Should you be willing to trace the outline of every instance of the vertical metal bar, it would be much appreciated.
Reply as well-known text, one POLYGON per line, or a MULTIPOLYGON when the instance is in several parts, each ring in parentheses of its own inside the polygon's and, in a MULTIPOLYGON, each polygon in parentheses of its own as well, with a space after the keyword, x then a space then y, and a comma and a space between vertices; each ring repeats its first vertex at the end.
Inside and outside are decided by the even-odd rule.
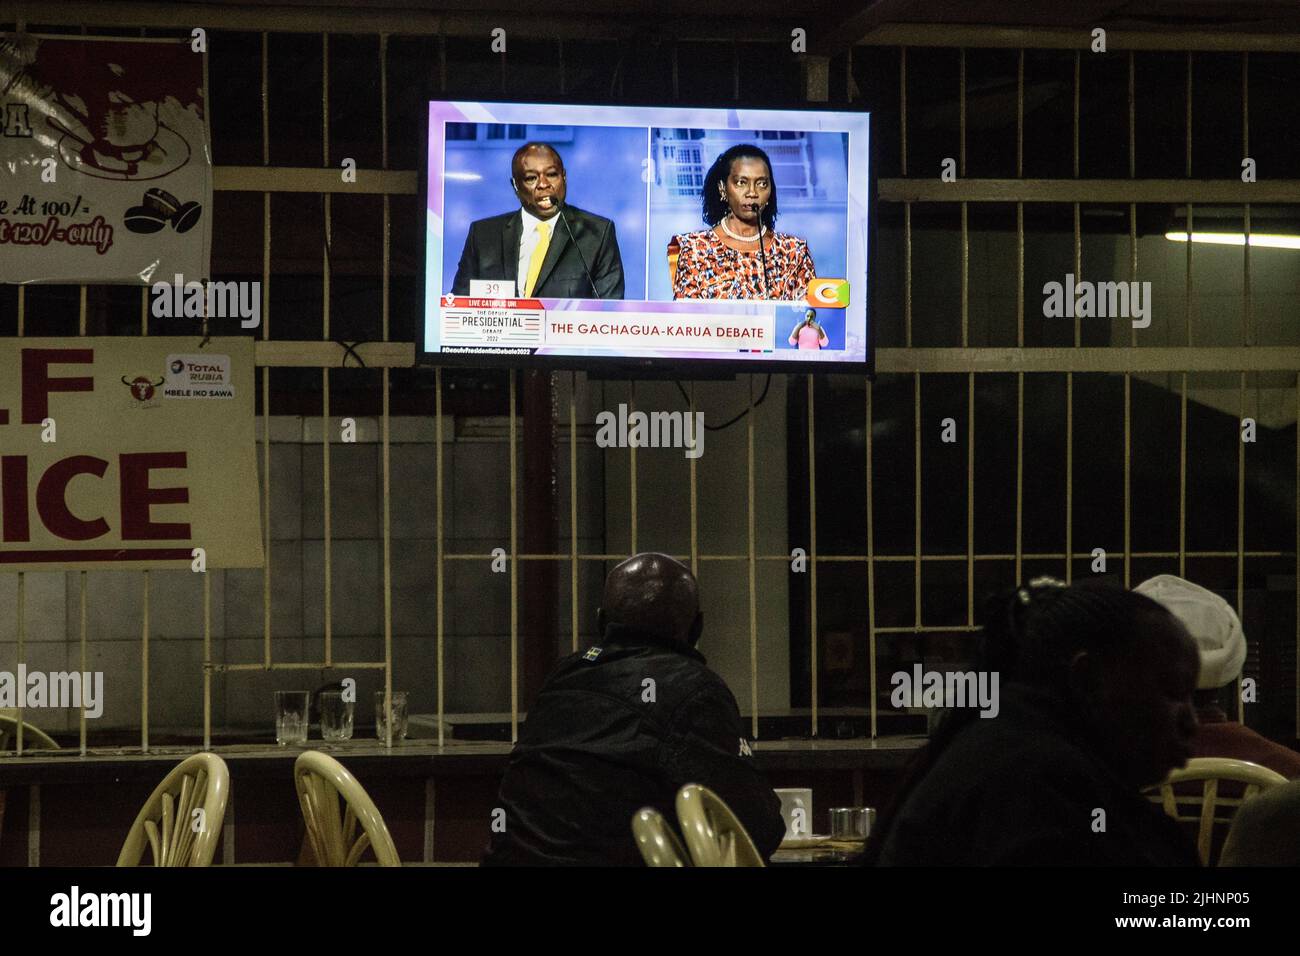
MULTIPOLYGON (((1185 576, 1186 560, 1186 486, 1188 374, 1184 371, 1181 375, 1180 396, 1180 458, 1179 481, 1179 576, 1185 576)), ((1187 227, 1188 240, 1185 253, 1185 316, 1187 345, 1192 346, 1192 248, 1194 244, 1191 240, 1194 230, 1194 213, 1193 204, 1189 202, 1187 206, 1187 227)), ((1186 124, 1185 145, 1185 174, 1189 179, 1192 174, 1192 129, 1193 111, 1192 104, 1193 58, 1192 51, 1187 51, 1185 120, 1186 124)))
MULTIPOLYGON (((1123 578, 1125 589, 1132 586, 1132 426, 1131 422, 1132 400, 1132 375, 1126 371, 1124 375, 1124 470, 1123 486, 1124 503, 1123 578)), ((1127 60, 1128 74, 1128 170, 1130 179, 1135 178, 1135 60, 1133 52, 1129 51, 1127 60)), ((1129 203, 1129 218, 1130 282, 1137 282, 1137 256, 1136 203, 1129 203)), ((1136 329, 1129 323, 1130 347, 1136 347, 1136 329)))
MULTIPOLYGON (((1243 261, 1244 281, 1243 285, 1244 303, 1242 321, 1242 345, 1253 345, 1253 316, 1251 292, 1250 242, 1251 228, 1251 203, 1244 203, 1244 226, 1243 261)), ((1250 157, 1249 134, 1249 52, 1242 53, 1242 156, 1250 157)))
POLYGON ((222 839, 222 860, 224 864, 231 865, 235 863, 235 821, 236 817, 235 800, 237 788, 232 784, 227 797, 227 803, 223 826, 222 839))
MULTIPOLYGON (((1245 495, 1245 444, 1238 435, 1237 447, 1238 457, 1237 542, 1237 581, 1236 608, 1239 619, 1244 613, 1245 495)), ((1251 290, 1250 245, 1251 231, 1251 207, 1247 202, 1244 206, 1243 280, 1242 346, 1251 346, 1253 324, 1251 290)), ((1249 140, 1248 52, 1242 53, 1242 156, 1250 156, 1249 140)), ((1247 372, 1242 370, 1239 377, 1240 400, 1240 419, 1246 416, 1246 394, 1247 372)), ((1236 681, 1237 720, 1244 724, 1245 717, 1243 697, 1241 693, 1241 673, 1236 681)))
POLYGON ((577 371, 571 373, 571 383, 569 399, 570 518, 571 626, 571 650, 576 653, 579 643, 579 562, 577 489, 578 485, 577 476, 578 463, 576 429, 576 405, 577 371))
MULTIPOLYGON (((697 457, 689 457, 690 536, 690 545, 691 567, 692 574, 698 576, 698 564, 699 560, 698 543, 698 519, 697 496, 698 489, 697 474, 697 457)), ((693 380, 689 387, 689 411, 692 423, 696 421, 695 384, 693 380)), ((698 427, 702 431, 703 427, 702 422, 698 427)), ((698 433, 697 442, 701 439, 698 433)))
MULTIPOLYGON (((1245 443, 1237 435, 1237 490, 1236 513, 1237 526, 1236 543, 1237 547, 1236 564, 1236 610, 1240 620, 1244 614, 1244 588, 1245 518, 1244 506, 1245 500, 1245 443)), ((1246 372, 1241 371, 1239 382, 1239 421, 1246 417, 1246 372)), ((1244 723, 1244 704, 1240 690, 1241 675, 1238 673, 1236 683, 1238 692, 1236 696, 1237 700, 1238 720, 1244 723)))
POLYGON ((428 777, 425 781, 425 805, 423 839, 423 851, 422 858, 424 862, 429 863, 434 862, 435 846, 435 839, 436 786, 434 777, 428 777))
POLYGON ((444 616, 444 468, 442 390, 442 366, 437 366, 435 370, 435 520, 435 571, 436 575, 435 602, 437 706, 438 743, 440 748, 444 745, 444 657, 445 639, 444 616))
MULTIPOLYGON (((818 630, 817 543, 815 417, 815 377, 810 373, 807 377, 807 428, 809 535, 810 640, 811 686, 811 736, 817 736, 818 720, 818 667, 819 663, 818 646, 819 634, 818 630)), ((753 483, 751 466, 751 508, 750 523, 752 528, 754 522, 752 489, 753 483)), ((751 568, 754 558, 754 543, 751 533, 751 568)), ((754 582, 751 576, 751 590, 754 582)))
MULTIPOLYGON (((905 343, 908 348, 913 346, 912 312, 912 245, 911 202, 904 201, 904 301, 905 343)), ((907 134, 907 48, 903 46, 900 50, 900 173, 905 178, 908 173, 907 134)))
MULTIPOLYGON (((1023 494, 1024 472, 1024 372, 1017 372, 1017 436, 1016 459, 1015 584, 1022 584, 1023 564, 1023 494)), ((1016 207, 1017 281, 1016 285, 1017 309, 1017 347, 1024 349, 1025 283, 1025 258, 1024 203, 1018 200, 1016 207)), ((1016 172, 1017 179, 1023 178, 1024 112, 1024 74, 1025 52, 1023 48, 1018 51, 1017 68, 1016 172)))
MULTIPOLYGON (((1300 429, 1297 429, 1296 438, 1295 496, 1295 545, 1296 567, 1296 617, 1297 625, 1295 639, 1295 676, 1294 684, 1300 690, 1300 429)), ((1300 691, 1295 696, 1295 736, 1300 739, 1300 691)), ((1300 374, 1297 374, 1295 391, 1296 403, 1296 420, 1300 423, 1300 374)))
MULTIPOLYGON (((967 432, 967 548, 966 561, 967 583, 967 625, 974 625, 974 497, 975 383, 974 373, 968 373, 967 390, 968 403, 967 432)), ((970 263, 968 203, 963 201, 961 205, 961 326, 962 348, 969 347, 969 267, 970 263)), ((963 47, 960 51, 959 106, 959 155, 960 175, 964 180, 966 172, 966 53, 963 47)))
MULTIPOLYGON (((263 442, 263 511, 264 517, 263 618, 263 664, 269 669, 272 662, 272 590, 271 467, 270 366, 264 366, 261 371, 263 442)), ((271 277, 271 192, 263 192, 263 259, 261 292, 262 296, 262 339, 268 341, 270 321, 269 296, 271 277)), ((269 166, 269 50, 268 33, 262 32, 261 37, 261 105, 263 166, 269 166)))
MULTIPOLYGON (((758 722, 758 704, 756 572, 754 450, 754 427, 753 374, 748 374, 747 379, 748 394, 747 433, 747 519, 749 626, 750 642, 751 737, 757 738, 759 733, 758 722)), ((813 640, 813 693, 812 704, 814 737, 816 721, 816 664, 815 634, 813 640)))
MULTIPOLYGON (((382 408, 381 454, 382 458, 383 556, 384 689, 386 702, 391 701, 393 686, 392 572, 390 371, 386 365, 381 371, 382 408)), ((389 341, 391 227, 390 218, 390 197, 386 192, 382 198, 383 205, 381 279, 381 316, 383 341, 389 341)), ((387 105, 387 34, 381 34, 379 39, 380 75, 381 165, 385 170, 388 166, 387 105)), ((387 732, 391 738, 391 720, 386 720, 387 732)))
MULTIPOLYGON (((25 670, 26 658, 26 622, 25 618, 26 588, 25 572, 20 571, 17 576, 16 616, 17 624, 17 661, 19 668, 25 670)), ((24 710, 25 694, 18 695, 16 713, 17 720, 16 741, 16 756, 22 757, 24 750, 24 710)))
POLYGON ((1066 422, 1067 426, 1066 443, 1066 500, 1065 523, 1065 580, 1068 585, 1072 580, 1072 566, 1074 550, 1072 517, 1073 511, 1073 373, 1067 372, 1066 385, 1066 422))
POLYGON ((922 625, 922 466, 921 372, 915 372, 913 376, 914 392, 914 626, 919 630, 922 625))
POLYGON ((25 294, 26 286, 20 284, 17 288, 17 337, 23 337, 25 333, 25 294))
MULTIPOLYGON (((88 627, 87 604, 87 572, 81 571, 79 575, 79 625, 81 670, 83 674, 88 673, 88 627)), ((80 709, 79 726, 79 747, 81 755, 85 756, 87 752, 87 727, 83 694, 83 702, 80 709)))
POLYGON ((143 577, 141 645, 142 649, 141 678, 142 699, 141 704, 142 715, 141 742, 142 753, 149 753, 149 664, 150 602, 150 571, 143 571, 143 577))
POLYGON ((967 549, 966 561, 967 581, 967 626, 974 626, 974 575, 975 563, 974 552, 975 476, 974 466, 975 454, 975 375, 972 371, 967 377, 968 418, 967 443, 967 549))
MULTIPOLYGON (((1081 91, 1080 74, 1081 52, 1075 49, 1073 67, 1072 172, 1074 179, 1080 178, 1080 97, 1081 91)), ((1082 280, 1081 265, 1081 204, 1076 201, 1073 206, 1074 262, 1074 273, 1077 280, 1082 280)), ((1072 310, 1076 313, 1074 317, 1074 344, 1077 348, 1081 343, 1081 319, 1076 310, 1072 310)))
MULTIPOLYGON (((630 503, 630 554, 638 553, 638 493, 637 470, 637 445, 629 442, 630 503)), ((629 419, 636 409, 636 381, 632 380, 629 384, 629 392, 628 411, 629 419)))
MULTIPOLYGON (((1066 445, 1065 582, 1070 583, 1072 579, 1074 548, 1073 527, 1073 409, 1074 377, 1072 371, 1066 373, 1067 430, 1066 445)), ((1072 174, 1075 179, 1079 176, 1080 102, 1080 51, 1074 52, 1072 104, 1072 174)), ((1077 279, 1081 279, 1081 207, 1076 201, 1073 205, 1073 269, 1077 279)), ((1081 319, 1076 313, 1074 323, 1073 343, 1077 348, 1081 343, 1081 319)))
POLYGON ((41 809, 41 785, 31 785, 28 789, 29 796, 28 809, 28 867, 40 867, 41 809))
POLYGON ((511 735, 512 744, 518 740, 518 602, 517 487, 516 460, 517 456, 516 437, 517 422, 516 405, 516 395, 517 387, 515 370, 511 368, 508 372, 509 382, 509 437, 510 445, 509 456, 510 478, 510 629, 511 651, 511 735))
POLYGON ((873 415, 872 406, 873 388, 871 379, 867 378, 864 383, 865 405, 866 501, 866 531, 868 594, 868 619, 869 691, 870 735, 874 740, 878 732, 876 619, 875 612, 876 594, 875 585, 874 516, 873 451, 873 415))
MULTIPOLYGON (((1192 248, 1194 244, 1191 240, 1194 233, 1193 205, 1190 201, 1187 205, 1187 228, 1188 240, 1185 253, 1186 261, 1186 293, 1185 310, 1187 345, 1192 345, 1192 248)), ((1192 133, 1193 111, 1192 89, 1193 79, 1193 55, 1190 49, 1187 53, 1186 91, 1186 103, 1185 174, 1189 179, 1192 175, 1192 133)))
MULTIPOLYGON (((321 370, 322 380, 322 456, 323 478, 323 553, 325 598, 323 611, 325 663, 327 667, 332 666, 332 505, 331 478, 330 391, 330 369, 324 366, 321 370)), ((332 194, 324 193, 324 246, 322 263, 323 277, 323 290, 322 339, 328 341, 331 336, 331 281, 330 252, 332 240, 331 231, 332 194)), ((329 167, 329 84, 328 33, 322 33, 322 150, 324 167, 329 167)), ((385 720, 386 726, 391 729, 391 720, 385 720)))
MULTIPOLYGON (((204 694, 203 709, 203 751, 211 751, 211 727, 212 717, 211 696, 212 660, 211 597, 211 578, 205 570, 203 577, 204 624, 203 635, 204 660, 203 677, 204 694)), ((85 672, 85 663, 83 658, 82 668, 85 672)))
MULTIPOLYGON (((913 374, 914 398, 914 613, 915 627, 921 628, 921 596, 922 576, 921 547, 921 510, 922 506, 921 457, 922 428, 920 395, 921 389, 920 372, 913 374)), ((908 349, 913 346, 912 299, 912 239, 911 202, 904 202, 904 298, 905 344, 908 349)), ((906 178, 908 170, 907 139, 907 48, 903 46, 900 51, 900 174, 906 178)))

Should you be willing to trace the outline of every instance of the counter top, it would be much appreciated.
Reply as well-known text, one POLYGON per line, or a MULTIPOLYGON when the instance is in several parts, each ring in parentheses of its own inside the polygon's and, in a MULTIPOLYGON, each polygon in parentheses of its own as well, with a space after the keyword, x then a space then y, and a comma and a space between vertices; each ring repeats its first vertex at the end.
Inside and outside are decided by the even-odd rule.
MULTIPOLYGON (((328 745, 313 740, 310 747, 282 747, 272 744, 243 744, 212 747, 236 772, 245 777, 280 776, 304 749, 318 749, 335 757, 361 775, 378 772, 398 776, 424 776, 500 772, 512 747, 509 743, 448 741, 443 745, 424 739, 407 739, 389 750, 374 740, 358 740, 328 745)), ((157 779, 181 759, 198 751, 194 747, 158 746, 143 754, 137 749, 93 749, 83 757, 75 750, 25 752, 22 756, 0 755, 0 787, 97 779, 157 779)), ((818 769, 899 769, 926 740, 923 735, 848 739, 798 739, 759 740, 754 745, 754 757, 763 770, 818 769)))

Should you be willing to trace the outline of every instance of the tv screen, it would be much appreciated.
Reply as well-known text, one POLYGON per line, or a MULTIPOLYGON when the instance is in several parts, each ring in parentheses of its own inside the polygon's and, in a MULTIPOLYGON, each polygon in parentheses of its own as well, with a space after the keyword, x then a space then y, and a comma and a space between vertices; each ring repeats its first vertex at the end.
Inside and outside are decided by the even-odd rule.
POLYGON ((866 112, 433 101, 429 106, 424 341, 425 357, 432 362, 591 367, 606 363, 659 366, 705 363, 746 370, 869 370, 868 322, 869 116, 866 112))

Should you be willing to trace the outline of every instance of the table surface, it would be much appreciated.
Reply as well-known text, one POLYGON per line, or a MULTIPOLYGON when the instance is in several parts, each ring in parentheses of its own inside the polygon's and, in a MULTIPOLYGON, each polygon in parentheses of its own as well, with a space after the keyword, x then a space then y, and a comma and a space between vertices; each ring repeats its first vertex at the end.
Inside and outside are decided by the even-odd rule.
POLYGON ((833 848, 812 848, 808 849, 777 849, 769 861, 771 866, 847 866, 852 865, 859 852, 833 848))
MULTIPOLYGON (((278 774, 304 750, 315 749, 360 766, 382 764, 384 771, 401 775, 429 776, 433 771, 454 773, 500 772, 513 746, 508 742, 472 742, 448 740, 443 744, 431 739, 409 739, 395 743, 390 750, 374 739, 362 738, 335 744, 311 739, 305 747, 281 747, 274 744, 245 743, 215 746, 210 750, 246 774, 278 774)), ((0 754, 0 787, 30 783, 69 781, 113 770, 132 775, 152 776, 199 750, 192 746, 157 746, 142 754, 138 748, 90 749, 84 756, 74 749, 0 754)), ((760 740, 754 743, 755 758, 761 770, 788 771, 805 769, 898 770, 927 739, 923 736, 885 736, 874 738, 847 739, 803 738, 760 740)))

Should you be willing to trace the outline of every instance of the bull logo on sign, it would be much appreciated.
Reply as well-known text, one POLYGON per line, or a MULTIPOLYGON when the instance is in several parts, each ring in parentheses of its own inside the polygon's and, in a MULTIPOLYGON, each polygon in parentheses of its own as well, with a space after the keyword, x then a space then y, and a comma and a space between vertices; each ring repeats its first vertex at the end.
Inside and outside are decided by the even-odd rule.
POLYGON ((156 382, 145 376, 137 376, 129 380, 124 375, 120 381, 130 389, 133 399, 142 404, 148 404, 153 400, 157 388, 164 384, 165 379, 160 379, 156 382))

